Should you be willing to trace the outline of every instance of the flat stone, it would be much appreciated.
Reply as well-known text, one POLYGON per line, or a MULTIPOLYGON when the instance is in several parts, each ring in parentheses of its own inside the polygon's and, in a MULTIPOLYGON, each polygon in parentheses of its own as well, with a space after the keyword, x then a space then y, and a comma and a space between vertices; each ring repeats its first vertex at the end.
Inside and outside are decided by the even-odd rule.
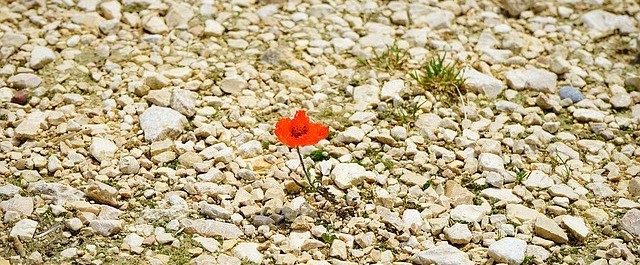
POLYGON ((252 262, 256 264, 262 264, 264 255, 257 249, 261 244, 255 243, 242 242, 244 243, 240 243, 234 247, 233 252, 234 256, 242 260, 247 260, 252 262))
POLYGON ((192 233, 196 233, 202 235, 202 236, 213 237, 219 236, 225 239, 235 239, 245 234, 235 225, 228 223, 221 222, 213 220, 195 219, 183 219, 179 222, 184 226, 186 232, 192 233))
POLYGON ((545 189, 550 187, 555 184, 554 183, 553 179, 547 174, 542 171, 538 170, 535 170, 531 171, 527 178, 523 183, 527 188, 534 189, 545 189))
POLYGON ((45 200, 49 200, 53 201, 57 205, 64 205, 68 202, 72 202, 77 201, 84 200, 84 193, 74 188, 64 184, 56 183, 50 183, 42 181, 39 181, 34 183, 30 183, 27 189, 27 191, 34 194, 38 194, 45 200))
POLYGON ((603 122, 605 117, 605 114, 597 110, 589 109, 576 109, 572 114, 572 115, 577 121, 582 122, 603 122))
POLYGON ((451 199, 451 202, 454 207, 460 205, 465 204, 469 204, 469 205, 473 204, 473 199, 475 196, 473 193, 456 182, 449 179, 445 184, 445 196, 451 199))
POLYGON ((636 209, 630 209, 620 220, 623 229, 637 238, 640 238, 640 210, 636 209))
POLYGON ((241 95, 243 90, 247 88, 248 84, 246 80, 239 76, 231 76, 233 77, 228 77, 222 80, 219 85, 221 90, 226 93, 228 93, 234 95, 241 95))
POLYGON ((89 198, 98 202, 103 203, 114 206, 118 206, 119 205, 117 201, 118 191, 117 189, 99 181, 95 181, 89 185, 86 190, 85 195, 89 198))
POLYGON ((489 256, 493 258, 497 261, 506 263, 510 265, 519 265, 523 262, 525 257, 525 253, 527 249, 527 243, 523 240, 516 238, 506 237, 495 242, 490 245, 488 250, 489 256))
POLYGON ((463 70, 463 78, 467 87, 473 91, 478 92, 484 94, 488 98, 495 98, 502 92, 505 87, 503 83, 498 79, 492 76, 484 74, 478 71, 471 67, 468 67, 463 70))
POLYGON ((21 213, 24 216, 30 216, 33 212, 34 205, 33 198, 29 197, 23 197, 18 195, 8 200, 0 202, 0 207, 5 213, 9 211, 13 211, 21 213))
POLYGON ((572 236, 581 241, 582 241, 586 240, 590 233, 589 229, 584 221, 584 219, 580 217, 570 216, 563 216, 562 218, 562 222, 564 226, 568 229, 572 236))
POLYGON ((483 206, 471 205, 459 205, 452 209, 449 216, 455 221, 467 222, 468 223, 480 222, 486 214, 486 210, 483 206))
POLYGON ((553 73, 546 70, 540 69, 533 68, 529 69, 520 69, 507 71, 504 75, 506 80, 509 87, 516 90, 530 89, 536 91, 547 93, 555 93, 556 89, 557 76, 553 73))
POLYGON ((202 247, 208 251, 212 253, 216 253, 220 248, 220 244, 216 239, 199 236, 193 238, 193 240, 201 244, 202 247))
POLYGON ((284 84, 288 86, 296 87, 301 88, 305 88, 311 86, 311 80, 308 78, 302 75, 296 71, 287 69, 288 70, 283 70, 280 74, 280 81, 284 84))
POLYGON ((22 89, 33 88, 37 87, 42 83, 42 79, 36 75, 35 74, 25 73, 19 73, 8 78, 6 82, 10 85, 8 86, 18 89, 22 89))
POLYGON ((469 260, 469 255, 455 247, 450 245, 445 242, 440 244, 425 251, 421 251, 417 253, 412 257, 412 261, 414 264, 429 265, 433 264, 436 265, 470 265, 475 264, 469 260))
POLYGON ((558 94, 562 100, 567 98, 571 99, 573 103, 577 103, 583 100, 585 98, 584 97, 581 91, 577 88, 569 86, 564 86, 559 89, 558 94))
POLYGON ((187 25, 190 20, 194 17, 195 13, 191 9, 189 5, 177 3, 172 5, 169 9, 168 13, 166 14, 164 18, 167 26, 170 28, 187 29, 188 25, 187 25))
POLYGON ((120 220, 102 220, 99 219, 95 220, 91 220, 89 224, 92 229, 97 233, 103 236, 110 236, 119 233, 122 229, 122 221, 120 220))
POLYGON ((165 24, 165 20, 158 16, 154 15, 144 20, 143 19, 143 23, 144 29, 153 34, 160 34, 165 33, 169 31, 169 27, 165 24))
POLYGON ((488 188, 481 191, 481 195, 482 197, 501 201, 501 202, 510 203, 520 203, 523 201, 519 197, 515 195, 511 189, 488 188))
POLYGON ((188 122, 185 116, 178 112, 172 109, 163 107, 153 106, 144 111, 144 112, 140 117, 140 125, 145 135, 145 140, 151 142, 166 139, 174 138, 181 134, 188 122))
POLYGON ((535 222, 535 234, 543 238, 551 240, 557 243, 564 243, 568 242, 568 238, 565 232, 556 222, 549 218, 545 216, 539 216, 535 222))
POLYGON ((472 238, 472 234, 468 227, 468 225, 459 223, 447 228, 444 229, 444 230, 446 238, 450 243, 455 244, 466 244, 470 242, 472 238))
POLYGON ((30 219, 23 219, 14 224, 14 225, 9 234, 9 236, 13 237, 17 237, 21 240, 29 239, 33 238, 33 236, 35 232, 38 225, 38 222, 30 219))

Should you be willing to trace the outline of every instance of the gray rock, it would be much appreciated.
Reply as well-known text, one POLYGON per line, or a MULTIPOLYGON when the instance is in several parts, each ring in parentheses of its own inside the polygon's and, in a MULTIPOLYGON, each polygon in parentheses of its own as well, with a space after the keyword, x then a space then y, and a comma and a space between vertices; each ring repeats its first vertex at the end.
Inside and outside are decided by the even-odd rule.
POLYGON ((21 73, 13 76, 7 79, 7 83, 12 87, 18 89, 33 88, 37 87, 42 83, 42 79, 36 75, 27 73, 21 73))
POLYGON ((624 215, 620 221, 623 229, 637 238, 640 238, 640 210, 636 209, 631 209, 624 215))
POLYGON ((170 138, 174 138, 181 134, 188 122, 185 116, 173 109, 162 107, 153 106, 144 111, 144 112, 140 117, 140 124, 145 136, 145 140, 151 142, 170 138))
POLYGON ((455 247, 450 245, 446 243, 442 243, 428 250, 419 252, 415 254, 412 258, 412 262, 415 264, 428 265, 432 264, 439 265, 471 265, 474 263, 469 260, 469 255, 455 247))
POLYGON ((482 73, 478 71, 471 67, 466 67, 463 72, 463 77, 465 81, 466 86, 473 91, 477 92, 482 93, 488 98, 496 98, 503 90, 505 86, 501 81, 496 78, 482 73))
POLYGON ((93 229, 93 231, 103 236, 110 236, 119 233, 122 229, 122 221, 120 220, 105 220, 95 219, 97 220, 92 220, 89 222, 89 226, 93 229))
POLYGON ((499 262, 504 262, 510 265, 518 265, 522 263, 525 257, 525 253, 527 249, 527 243, 523 240, 515 238, 508 237, 499 240, 490 245, 488 250, 489 256, 493 258, 499 262))
POLYGON ((58 183, 52 183, 41 181, 39 181, 34 183, 30 183, 27 189, 27 191, 35 194, 39 194, 44 200, 51 200, 57 205, 64 205, 68 202, 72 202, 82 200, 84 200, 84 193, 70 186, 58 183))
POLYGON ((188 117, 195 115, 196 111, 196 100, 199 95, 195 92, 177 88, 173 89, 171 99, 171 108, 175 110, 188 117))
POLYGON ((186 232, 192 233, 196 233, 201 235, 211 237, 220 236, 226 239, 235 239, 245 234, 235 225, 228 223, 221 222, 213 220, 195 219, 181 219, 181 223, 185 229, 186 232))
POLYGON ((507 71, 504 75, 506 80, 509 87, 516 90, 530 89, 541 92, 550 93, 555 93, 556 88, 557 78, 556 74, 542 69, 531 68, 529 69, 520 69, 507 71))
POLYGON ((173 4, 170 8, 168 12, 165 16, 165 21, 168 27, 170 28, 187 29, 187 23, 194 17, 194 13, 191 9, 189 5, 181 4, 173 4))
POLYGON ((35 46, 32 51, 31 53, 31 57, 29 63, 31 68, 34 69, 40 69, 52 62, 56 58, 54 53, 50 48, 46 47, 39 46, 35 46))
POLYGON ((232 212, 220 206, 216 205, 209 204, 205 202, 202 202, 200 207, 201 209, 201 213, 205 215, 210 218, 219 219, 228 219, 232 216, 232 212))
POLYGON ((571 99, 573 103, 581 102, 580 101, 584 99, 582 92, 577 88, 569 86, 564 86, 559 89, 558 94, 562 100, 567 98, 571 99))
POLYGON ((502 0, 500 1, 502 8, 504 8, 509 14, 510 15, 516 17, 520 15, 520 13, 526 11, 532 7, 535 2, 536 1, 530 0, 502 0))

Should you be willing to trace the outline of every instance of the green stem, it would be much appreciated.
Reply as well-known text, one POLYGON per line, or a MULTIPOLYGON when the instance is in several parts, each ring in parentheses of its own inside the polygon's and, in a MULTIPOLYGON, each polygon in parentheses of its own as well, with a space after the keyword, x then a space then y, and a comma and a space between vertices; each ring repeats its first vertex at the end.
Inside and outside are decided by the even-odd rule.
POLYGON ((310 176, 309 172, 308 172, 304 163, 304 161, 300 151, 299 147, 296 147, 297 152, 302 166, 304 172, 308 182, 311 189, 315 190, 316 188, 316 187, 310 176))

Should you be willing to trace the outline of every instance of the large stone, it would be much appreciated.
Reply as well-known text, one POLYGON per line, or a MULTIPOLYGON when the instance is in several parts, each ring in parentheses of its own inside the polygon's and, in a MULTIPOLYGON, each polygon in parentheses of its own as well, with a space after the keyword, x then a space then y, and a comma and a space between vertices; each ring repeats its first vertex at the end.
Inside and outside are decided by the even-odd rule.
POLYGON ((171 108, 177 111, 186 116, 190 117, 196 114, 196 100, 198 96, 197 92, 190 91, 183 89, 179 89, 175 88, 177 89, 173 89, 171 99, 171 108))
POLYGON ((527 243, 523 240, 516 238, 508 237, 499 240, 491 244, 488 251, 490 257, 494 258, 497 262, 504 262, 510 265, 519 265, 523 262, 525 257, 525 253, 527 249, 527 243))
POLYGON ((52 183, 41 181, 39 181, 34 183, 30 183, 27 189, 28 192, 39 195, 45 200, 49 200, 53 201, 57 205, 64 205, 69 202, 84 200, 84 193, 74 188, 64 184, 58 183, 52 183))
POLYGON ((112 141, 104 138, 93 137, 91 142, 90 149, 91 154, 97 161, 101 162, 113 158, 118 148, 112 141))
POLYGON ((257 248, 261 245, 257 243, 242 242, 244 243, 240 243, 234 247, 233 252, 234 256, 242 260, 247 260, 255 264, 262 264, 264 255, 257 248))
POLYGON ((117 198, 118 194, 118 190, 117 189, 99 181, 95 181, 89 185, 86 190, 85 195, 89 198, 98 202, 103 203, 114 206, 118 206, 117 198))
POLYGON ((373 104, 376 104, 380 102, 380 88, 376 86, 372 85, 360 85, 362 86, 355 87, 353 91, 353 96, 355 104, 355 109, 360 111, 364 111, 368 107, 373 104))
POLYGON ((500 1, 502 8, 503 8, 507 11, 509 15, 516 17, 520 15, 520 13, 521 13, 531 8, 535 2, 536 1, 530 0, 502 0, 500 1))
POLYGON ((38 110, 37 110, 30 113, 15 129, 15 136, 19 139, 28 140, 37 138, 40 134, 42 129, 46 128, 46 114, 38 110))
POLYGON ((557 243, 564 243, 568 242, 568 238, 566 232, 553 220, 545 216, 539 216, 535 222, 535 234, 543 238, 551 240, 557 243))
POLYGON ((38 225, 38 222, 33 220, 27 219, 23 219, 14 224, 14 225, 9 234, 9 236, 18 238, 21 240, 29 239, 33 238, 33 236, 35 232, 38 225))
POLYGON ((288 70, 283 70, 280 74, 280 81, 285 85, 294 87, 303 88, 309 87, 311 84, 311 80, 308 78, 302 75, 296 71, 287 69, 288 70))
POLYGON ((621 33, 626 34, 639 31, 636 27, 636 23, 633 18, 626 15, 617 15, 606 11, 600 10, 594 10, 584 14, 581 19, 585 27, 591 31, 608 34, 615 30, 619 30, 621 33))
POLYGON ((572 236, 581 241, 585 241, 590 233, 589 229, 585 223, 583 218, 579 217, 571 216, 563 216, 562 218, 562 222, 564 226, 568 229, 572 236))
POLYGON ((186 232, 199 234, 203 236, 212 237, 219 236, 225 239, 235 239, 245 234, 235 225, 228 223, 221 222, 213 220, 195 219, 182 219, 181 223, 185 229, 186 232))
POLYGON ((32 51, 31 53, 31 57, 29 63, 31 68, 34 69, 40 69, 55 60, 55 58, 56 58, 54 53, 50 48, 46 47, 39 46, 35 46, 32 51))
POLYGON ((575 119, 580 122, 603 122, 605 117, 605 114, 597 110, 589 109, 576 109, 572 114, 575 119))
POLYGON ((24 216, 29 216, 32 214, 34 206, 33 199, 34 198, 28 197, 16 196, 8 200, 0 202, 0 207, 5 213, 9 211, 13 211, 21 213, 24 216))
POLYGON ((465 81, 465 85, 470 89, 475 92, 484 94, 488 98, 496 98, 503 90, 505 86, 500 80, 492 76, 484 74, 478 71, 471 67, 468 67, 463 70, 463 78, 465 81))
POLYGON ((507 71, 504 75, 506 80, 509 87, 516 90, 530 89, 536 91, 547 93, 555 93, 556 89, 557 77, 554 73, 541 69, 531 68, 529 69, 520 69, 507 71))
POLYGON ((189 5, 183 4, 173 4, 170 8, 168 12, 165 16, 166 25, 170 28, 186 29, 189 21, 194 17, 194 13, 191 9, 189 5))
POLYGON ((445 228, 444 230, 446 238, 450 243, 455 244, 466 244, 470 242, 472 238, 472 234, 470 230, 466 224, 462 224, 458 223, 448 228, 445 228))
POLYGON ((145 75, 145 84, 151 88, 152 89, 160 89, 165 87, 171 84, 171 80, 163 75, 158 73, 152 72, 145 72, 144 77, 145 75))
POLYGON ((205 21, 204 35, 207 36, 220 36, 224 33, 225 29, 225 27, 221 24, 215 20, 211 19, 205 21))
POLYGON ((7 83, 12 87, 18 89, 33 88, 37 87, 42 83, 42 79, 36 75, 28 73, 20 73, 10 77, 7 79, 7 83))
POLYGON ((469 223, 480 222, 485 215, 486 215, 486 211, 485 207, 481 206, 473 205, 459 205, 452 209, 449 216, 455 221, 465 222, 469 223))
POLYGON ((151 142, 161 140, 174 138, 181 134, 188 122, 185 116, 178 112, 172 109, 164 107, 153 106, 144 111, 144 112, 140 117, 140 124, 145 136, 145 140, 151 142))
POLYGON ((551 187, 554 183, 553 179, 547 174, 542 171, 538 170, 532 170, 526 179, 523 183, 527 188, 534 189, 545 189, 551 187))
POLYGON ((248 84, 246 80, 239 76, 230 76, 232 77, 228 77, 221 81, 219 85, 221 90, 226 93, 228 93, 234 95, 241 95, 243 90, 247 88, 248 84))
POLYGON ((119 233, 122 229, 122 221, 120 220, 105 220, 97 219, 95 220, 91 220, 89 224, 93 231, 103 236, 110 236, 119 233))
POLYGON ((640 238, 640 210, 636 209, 631 209, 624 215, 620 221, 623 229, 637 238, 640 238))
POLYGON ((483 153, 479 155, 478 160, 480 170, 485 171, 501 172, 504 171, 504 160, 499 156, 495 154, 491 153, 483 153))
POLYGON ((158 16, 153 15, 143 20, 143 25, 144 29, 153 34, 160 34, 165 33, 169 31, 169 29, 165 22, 162 18, 158 16))
POLYGON ((338 188, 343 189, 347 189, 360 183, 368 176, 373 176, 373 172, 368 171, 362 166, 358 164, 354 163, 338 163, 331 172, 331 177, 334 182, 338 188))
POLYGON ((409 5, 409 17, 411 17, 412 23, 416 26, 427 26, 432 29, 439 29, 450 28, 451 25, 455 16, 453 13, 441 9, 428 6, 421 3, 414 3, 409 5))
POLYGON ((456 182, 457 181, 448 180, 445 184, 445 196, 451 199, 451 202, 454 207, 459 205, 466 204, 473 204, 473 199, 475 196, 474 194, 456 182))
POLYGON ((437 246, 425 251, 418 252, 412 257, 412 261, 414 264, 429 265, 433 264, 436 265, 471 265, 474 263, 469 260, 469 255, 455 247, 450 245, 446 243, 442 243, 437 246))

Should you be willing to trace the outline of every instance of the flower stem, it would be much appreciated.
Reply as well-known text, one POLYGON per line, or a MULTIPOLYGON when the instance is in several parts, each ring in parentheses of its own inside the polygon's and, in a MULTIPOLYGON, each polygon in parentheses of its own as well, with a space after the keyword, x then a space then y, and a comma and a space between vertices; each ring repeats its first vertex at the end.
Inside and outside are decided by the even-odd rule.
POLYGON ((309 173, 306 168, 303 158, 300 151, 299 147, 296 147, 296 150, 298 154, 302 167, 310 187, 312 190, 316 190, 315 182, 313 181, 312 180, 309 173))

